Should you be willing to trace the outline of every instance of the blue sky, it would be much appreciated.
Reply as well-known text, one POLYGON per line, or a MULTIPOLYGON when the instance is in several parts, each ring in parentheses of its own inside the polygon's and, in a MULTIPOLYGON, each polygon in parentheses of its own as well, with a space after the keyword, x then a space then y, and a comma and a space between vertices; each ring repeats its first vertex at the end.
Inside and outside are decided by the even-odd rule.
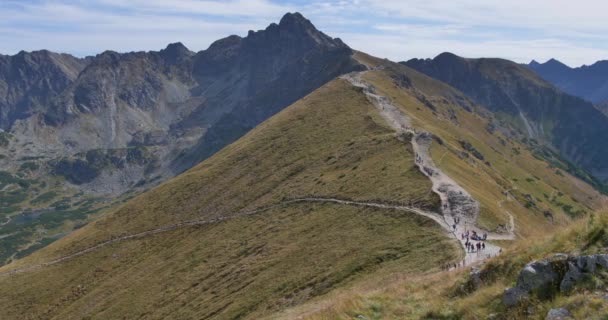
POLYGON ((526 63, 534 58, 542 62, 553 57, 574 67, 608 59, 608 0, 511 0, 507 1, 485 0, 424 0, 420 1, 400 0, 275 1, 271 0, 238 0, 234 1, 194 0, 0 0, 0 53, 13 54, 21 50, 47 49, 81 56, 96 54, 108 49, 118 51, 158 50, 173 42, 181 41, 193 51, 206 49, 213 41, 231 34, 246 35, 248 30, 260 30, 273 22, 277 22, 284 13, 298 11, 311 20, 319 29, 332 36, 341 38, 353 48, 396 61, 417 57, 433 57, 442 52, 449 51, 467 57, 500 57, 526 63))

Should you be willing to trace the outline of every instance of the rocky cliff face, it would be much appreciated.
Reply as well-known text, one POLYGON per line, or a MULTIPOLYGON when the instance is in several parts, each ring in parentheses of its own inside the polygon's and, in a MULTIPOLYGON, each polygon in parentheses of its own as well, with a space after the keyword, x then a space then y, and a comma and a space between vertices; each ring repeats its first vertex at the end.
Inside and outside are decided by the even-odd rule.
POLYGON ((608 178, 608 152, 599 146, 608 138, 608 119, 590 103, 576 97, 564 93, 539 77, 532 71, 525 67, 510 61, 499 59, 466 59, 450 53, 444 53, 433 59, 415 59, 402 63, 408 66, 451 85, 465 93, 480 104, 510 120, 525 136, 547 144, 558 150, 563 157, 583 167, 598 177, 605 180, 608 178))
POLYGON ((71 183, 87 184, 87 189, 100 193, 120 194, 137 184, 144 185, 149 181, 174 175, 187 169, 220 149, 275 113, 337 76, 362 67, 351 58, 352 52, 347 45, 320 32, 306 19, 298 13, 284 15, 279 24, 272 24, 264 30, 249 33, 246 37, 231 36, 217 41, 206 50, 194 54, 180 43, 170 44, 166 49, 156 52, 119 53, 108 51, 86 60, 44 51, 0 57, 0 124, 11 136, 5 151, 4 168, 16 167, 15 160, 22 158, 43 157, 51 172, 64 175, 71 183), (78 155, 93 150, 105 150, 109 152, 135 147, 144 148, 156 161, 136 170, 137 174, 125 174, 119 167, 109 166, 87 171, 86 177, 65 176, 66 163, 79 163, 88 161, 78 155), (104 175, 119 175, 120 179, 100 179, 104 175))
POLYGON ((566 92, 573 95, 580 97, 592 102, 597 103, 608 101, 608 60, 599 61, 589 66, 583 66, 576 68, 571 68, 555 59, 551 59, 542 64, 535 61, 531 62, 528 67, 544 79, 566 92))
POLYGON ((87 63, 87 59, 81 59, 65 54, 59 54, 43 50, 29 53, 23 51, 13 56, 0 55, 0 129, 8 130, 16 120, 26 118, 36 112, 48 107, 52 99, 58 95, 74 82, 87 63))
POLYGON ((233 141, 261 122, 339 75, 363 68, 352 57, 352 50, 338 39, 334 39, 317 30, 310 21, 296 13, 285 15, 279 24, 272 24, 264 30, 249 33, 246 37, 231 36, 217 41, 204 51, 192 52, 180 43, 174 43, 159 51, 120 53, 108 51, 84 59, 43 51, 0 57, 0 130, 0 168, 0 235, 3 239, 0 248, 0 264, 44 246, 86 222, 89 217, 104 207, 136 191, 154 185, 187 169, 233 141))
POLYGON ((296 13, 284 15, 279 24, 272 24, 264 30, 256 32, 250 31, 247 37, 243 38, 233 36, 217 41, 207 50, 199 53, 194 57, 193 76, 198 84, 193 92, 200 92, 209 97, 205 102, 205 108, 201 109, 186 120, 179 124, 185 128, 210 118, 214 123, 195 145, 182 154, 173 164, 174 171, 180 172, 214 153, 228 143, 233 141, 264 120, 328 81, 342 74, 364 68, 351 58, 352 50, 339 39, 334 39, 316 30, 310 21, 296 13))

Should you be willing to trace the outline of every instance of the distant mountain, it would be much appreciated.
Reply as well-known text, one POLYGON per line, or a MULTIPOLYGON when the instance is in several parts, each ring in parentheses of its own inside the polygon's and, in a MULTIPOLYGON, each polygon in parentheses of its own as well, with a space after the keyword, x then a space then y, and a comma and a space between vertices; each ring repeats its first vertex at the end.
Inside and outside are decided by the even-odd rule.
MULTIPOLYGON (((5 156, 9 159, 44 156, 48 158, 82 158, 78 155, 96 149, 108 150, 139 146, 148 149, 156 159, 155 168, 147 167, 147 173, 122 176, 120 186, 91 186, 91 190, 103 193, 121 192, 142 179, 151 179, 156 175, 169 176, 187 169, 234 140, 265 119, 338 75, 362 68, 351 58, 352 50, 340 40, 331 38, 319 31, 299 13, 285 15, 279 23, 257 32, 252 31, 244 38, 232 36, 216 41, 206 50, 194 54, 180 43, 175 43, 160 51, 123 53, 108 51, 86 60, 46 51, 28 53, 22 52, 15 56, 0 56, 0 127, 13 136, 5 156)), ((105 171, 92 168, 77 169, 89 166, 73 159, 71 164, 62 162, 64 168, 55 172, 72 172, 67 179, 76 184, 92 183, 105 171), (78 171, 85 172, 86 177, 78 177, 78 171)))
POLYGON ((246 37, 232 36, 214 42, 207 50, 192 52, 180 43, 174 43, 159 51, 120 53, 109 51, 84 59, 48 51, 22 52, 14 56, 0 56, 0 129, 0 179, 0 201, 0 223, 8 219, 4 228, 29 229, 28 234, 15 233, 15 240, 5 239, 10 244, 0 251, 0 263, 28 244, 50 236, 36 231, 40 229, 51 229, 64 234, 56 225, 38 225, 40 220, 32 218, 24 225, 11 217, 21 214, 38 217, 42 208, 48 217, 59 211, 55 216, 81 221, 93 210, 87 197, 114 198, 125 193, 146 188, 184 171, 234 141, 261 122, 339 75, 365 68, 352 58, 353 51, 339 39, 332 38, 317 30, 311 22, 298 13, 288 13, 281 20, 260 31, 250 31, 246 37), (85 211, 79 204, 87 204, 85 211))
MULTIPOLYGON (((466 59, 450 53, 443 53, 433 59, 413 59, 403 64, 449 84, 462 91, 480 104, 502 116, 503 120, 509 122, 527 137, 546 143, 554 147, 566 159, 581 166, 605 181, 608 177, 608 150, 600 146, 608 139, 608 118, 602 115, 591 103, 565 93, 559 90, 526 67, 507 60, 499 59, 466 59)), ((556 63, 551 63, 557 69, 561 67, 556 63)))
POLYGON ((0 55, 0 129, 8 130, 16 120, 26 118, 37 112, 41 111, 48 107, 52 99, 58 95, 74 82, 87 63, 87 59, 81 59, 65 54, 60 54, 42 50, 29 53, 22 51, 13 56, 0 55))
POLYGON ((599 61, 589 66, 584 66, 575 68, 571 68, 555 59, 551 59, 542 64, 535 61, 531 62, 528 67, 536 72, 544 79, 550 82, 567 93, 581 97, 592 102, 597 103, 608 101, 608 60, 599 61))

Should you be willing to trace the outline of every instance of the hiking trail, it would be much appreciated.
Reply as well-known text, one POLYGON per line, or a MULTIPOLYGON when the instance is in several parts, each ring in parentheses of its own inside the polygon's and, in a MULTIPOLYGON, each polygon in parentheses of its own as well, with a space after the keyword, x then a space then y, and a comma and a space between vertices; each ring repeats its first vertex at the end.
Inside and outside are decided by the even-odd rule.
MULTIPOLYGON (((192 227, 218 223, 235 218, 253 215, 283 206, 296 203, 312 202, 377 208, 411 212, 431 219, 459 241, 465 252, 464 264, 468 266, 484 260, 500 253, 500 247, 487 242, 485 250, 481 252, 467 252, 464 241, 460 235, 466 230, 475 231, 479 234, 487 233, 487 240, 513 240, 515 227, 513 217, 509 212, 505 210, 510 222, 507 234, 491 233, 482 230, 476 226, 476 221, 479 214, 479 203, 464 189, 435 165, 429 153, 429 149, 434 138, 431 133, 417 130, 411 126, 409 118, 391 103, 389 99, 376 93, 375 88, 360 78, 366 71, 347 74, 341 77, 356 87, 361 88, 366 96, 379 111, 381 115, 400 137, 411 134, 411 142, 415 155, 415 162, 420 171, 432 181, 432 190, 441 198, 441 212, 430 212, 417 207, 369 201, 358 201, 327 197, 316 197, 312 196, 285 200, 277 204, 209 219, 192 220, 164 226, 136 233, 115 237, 78 251, 41 263, 12 269, 0 272, 0 276, 19 274, 54 265, 97 250, 112 244, 128 240, 141 238, 182 228, 192 227)), ((506 199, 497 203, 502 209, 502 203, 510 198, 507 190, 506 199)))
POLYGON ((513 217, 508 211, 504 212, 510 217, 509 234, 500 234, 483 231, 475 225, 479 214, 479 203, 463 188, 435 165, 430 155, 430 147, 434 137, 430 132, 422 131, 412 127, 410 119, 386 97, 379 94, 373 86, 362 79, 362 75, 369 71, 349 73, 340 77, 349 82, 354 86, 362 89, 367 98, 378 110, 380 114, 398 135, 411 134, 411 142, 415 157, 416 164, 421 172, 432 181, 432 190, 441 198, 441 212, 437 214, 443 218, 442 226, 447 226, 449 231, 461 244, 466 254, 464 261, 464 265, 470 265, 499 254, 502 248, 486 242, 486 249, 481 252, 467 252, 464 240, 460 235, 467 231, 474 231, 480 235, 486 232, 488 240, 511 240, 515 238, 513 217))

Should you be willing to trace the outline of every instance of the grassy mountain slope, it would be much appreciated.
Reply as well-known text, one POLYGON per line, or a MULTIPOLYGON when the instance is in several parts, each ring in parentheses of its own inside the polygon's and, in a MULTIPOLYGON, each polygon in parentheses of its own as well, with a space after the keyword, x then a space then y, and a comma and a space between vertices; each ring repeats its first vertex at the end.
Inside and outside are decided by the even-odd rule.
POLYGON ((68 213, 50 203, 32 208, 27 201, 51 191, 57 193, 58 200, 77 202, 86 197, 94 197, 109 203, 115 198, 142 192, 194 166, 237 139, 262 122, 336 77, 362 67, 352 57, 352 50, 339 39, 324 34, 299 13, 288 13, 277 23, 273 23, 264 29, 250 32, 244 38, 234 35, 216 41, 206 50, 192 52, 180 43, 173 43, 159 51, 121 53, 109 51, 84 59, 43 51, 6 56, 0 55, 0 127, 6 132, 0 132, 0 174, 36 181, 38 186, 25 189, 14 185, 0 192, 0 199, 6 199, 6 203, 0 203, 0 238, 7 237, 4 245, 0 245, 0 265, 13 256, 22 256, 74 230, 73 226, 86 223, 89 212, 68 213), (3 224, 7 215, 27 217, 27 224, 3 224), (49 219, 63 226, 59 230, 50 230, 49 219), (42 209, 31 215, 30 209, 42 209), (73 196, 83 191, 85 196, 73 196))
MULTIPOLYGON (((526 144, 507 139, 491 113, 469 101, 457 90, 406 67, 380 60, 358 53, 358 58, 378 70, 369 72, 363 77, 375 86, 377 93, 388 97, 410 117, 414 126, 434 133, 437 137, 431 148, 435 163, 470 192, 481 204, 480 226, 499 231, 508 223, 507 211, 513 214, 518 237, 517 241, 498 241, 506 250, 497 260, 490 260, 489 267, 500 261, 505 264, 494 280, 477 294, 455 297, 455 291, 467 278, 468 268, 459 271, 416 275, 403 273, 370 276, 356 286, 341 289, 275 315, 272 319, 351 319, 355 318, 378 319, 438 319, 485 318, 488 314, 506 311, 499 305, 503 289, 511 285, 521 267, 532 259, 557 251, 574 252, 584 244, 587 230, 581 229, 594 211, 605 207, 605 197, 587 184, 558 168, 559 162, 555 159, 553 164, 537 154, 540 147, 532 143, 526 144), (575 225, 579 233, 567 236, 560 232, 575 225), (470 145, 465 149, 460 141, 467 141, 470 145), (477 158, 474 153, 483 156, 483 161, 477 158), (489 130, 490 124, 496 124, 496 128, 489 130), (551 219, 544 212, 551 212, 551 219)), ((545 303, 539 310, 544 315, 551 304, 545 303)), ((589 248, 588 252, 598 250, 597 246, 589 248)), ((582 299, 578 296, 564 299, 582 299)))
POLYGON ((290 319, 300 315, 306 315, 302 319, 351 319, 355 318, 384 319, 544 319, 551 308, 567 308, 575 319, 604 319, 608 314, 608 309, 604 299, 605 283, 597 280, 584 284, 568 295, 558 294, 555 299, 544 301, 532 300, 528 305, 507 309, 501 302, 504 289, 513 286, 521 269, 530 261, 547 258, 556 253, 591 254, 604 253, 608 238, 605 233, 608 223, 601 213, 593 219, 583 219, 563 229, 551 234, 538 234, 518 243, 498 257, 490 260, 481 269, 482 283, 477 290, 468 289, 471 268, 460 269, 447 273, 440 273, 416 277, 409 276, 395 277, 390 281, 366 283, 365 291, 352 291, 336 295, 314 306, 305 305, 275 318, 281 318, 287 314, 290 319))
MULTIPOLYGON (((418 273, 436 269, 441 263, 460 258, 459 247, 432 221, 407 213, 330 204, 293 204, 275 208, 256 215, 237 217, 216 224, 180 229, 139 239, 121 242, 52 266, 21 274, 0 277, 3 294, 0 301, 2 318, 33 317, 64 319, 89 317, 103 319, 121 316, 128 318, 236 318, 241 317, 256 318, 302 302, 371 273, 413 272, 418 273)), ((186 173, 131 201, 118 210, 32 255, 3 268, 7 270, 64 255, 113 237, 190 219, 212 218, 280 202, 284 198, 306 195, 329 196, 341 198, 412 203, 424 208, 437 208, 439 200, 430 190, 430 182, 415 168, 411 147, 396 138, 361 92, 342 80, 334 80, 256 128, 244 137, 186 173)))
MULTIPOLYGON (((407 204, 436 211, 441 202, 431 190, 431 182, 416 168, 408 136, 399 141, 362 92, 345 81, 337 78, 279 113, 195 168, 128 202, 124 206, 33 255, 1 268, 0 272, 52 260, 110 239, 184 221, 230 217, 220 222, 177 229, 145 237, 114 243, 64 262, 18 274, 0 276, 0 284, 6 293, 0 297, 0 317, 20 316, 64 319, 89 317, 103 319, 121 316, 129 318, 259 318, 285 315, 282 311, 290 307, 287 315, 315 313, 334 303, 335 294, 378 291, 381 285, 406 278, 426 289, 424 279, 443 280, 438 266, 463 258, 459 245, 430 220, 406 212, 331 204, 291 203, 250 215, 237 214, 280 203, 289 198, 309 196, 407 204)), ((543 150, 539 145, 509 141, 490 111, 476 105, 458 91, 405 66, 357 53, 354 57, 372 69, 362 77, 410 117, 414 127, 432 132, 436 137, 430 151, 435 162, 481 203, 480 225, 492 231, 506 231, 512 213, 519 237, 549 233, 602 206, 603 197, 589 186, 560 169, 561 161, 533 154, 543 150)), ((414 291, 405 298, 406 303, 425 296, 427 306, 436 306, 426 292, 414 291)))
POLYGON ((409 115, 415 127, 425 129, 439 137, 442 143, 434 143, 430 148, 436 164, 471 193, 481 204, 480 225, 488 229, 500 231, 508 222, 508 211, 514 215, 518 233, 525 235, 544 229, 549 230, 564 224, 604 205, 605 198, 587 184, 568 174, 561 168, 565 165, 557 159, 548 157, 544 148, 532 142, 525 144, 507 137, 496 118, 484 108, 477 106, 455 89, 431 79, 407 67, 388 62, 375 61, 384 66, 383 70, 367 73, 366 77, 382 95, 389 97, 409 115), (404 87, 403 83, 410 83, 409 87, 404 87), (552 223, 549 213, 554 217, 552 223))
MULTIPOLYGON (((541 78, 531 70, 526 67, 504 59, 468 59, 449 53, 443 53, 431 60, 412 59, 405 64, 436 79, 443 81, 460 90, 480 104, 493 111, 499 116, 499 120, 510 125, 514 129, 511 137, 533 139, 558 152, 560 156, 592 173, 597 179, 606 180, 608 152, 603 148, 598 147, 608 136, 608 119, 590 103, 580 98, 566 94, 541 78)), ((600 187, 606 188, 600 181, 596 181, 585 172, 572 168, 571 172, 600 187)))

